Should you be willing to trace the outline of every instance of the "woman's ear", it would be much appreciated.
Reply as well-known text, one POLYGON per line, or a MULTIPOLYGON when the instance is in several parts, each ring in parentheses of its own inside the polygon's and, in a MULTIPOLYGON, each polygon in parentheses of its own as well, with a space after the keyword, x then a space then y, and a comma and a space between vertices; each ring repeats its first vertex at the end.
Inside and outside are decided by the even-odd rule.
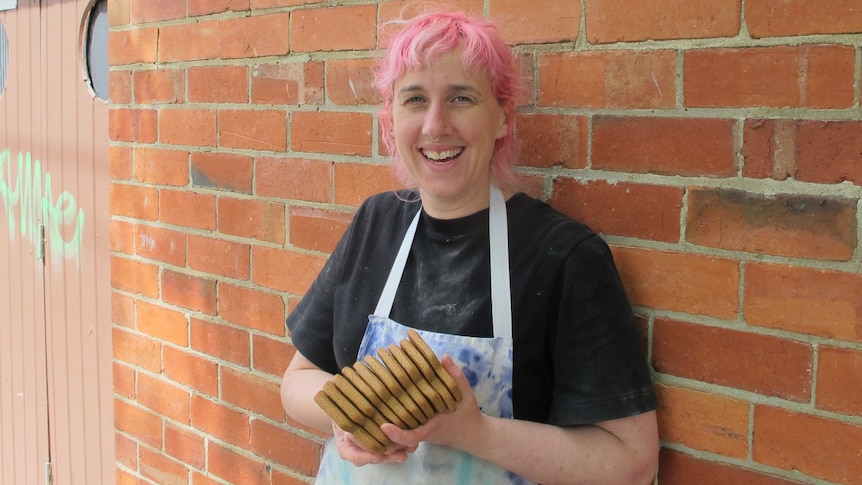
POLYGON ((509 129, 510 117, 515 115, 515 111, 513 106, 501 105, 499 125, 495 128, 497 130, 495 134, 497 139, 505 137, 508 133, 509 129))

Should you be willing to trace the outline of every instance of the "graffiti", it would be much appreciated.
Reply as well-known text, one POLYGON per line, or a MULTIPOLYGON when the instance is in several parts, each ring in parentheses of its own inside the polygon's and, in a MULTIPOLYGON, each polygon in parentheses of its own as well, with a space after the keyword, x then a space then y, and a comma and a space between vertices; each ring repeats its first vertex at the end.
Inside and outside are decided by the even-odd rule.
POLYGON ((19 153, 17 160, 17 175, 13 177, 13 162, 8 149, 0 153, 0 195, 7 221, 10 240, 14 240, 19 233, 22 239, 29 240, 33 248, 41 248, 43 237, 45 246, 53 258, 73 259, 80 264, 81 252, 81 238, 83 233, 85 217, 82 209, 78 208, 76 198, 67 191, 63 191, 54 200, 51 179, 51 174, 46 172, 43 177, 41 162, 32 158, 30 153, 19 153))

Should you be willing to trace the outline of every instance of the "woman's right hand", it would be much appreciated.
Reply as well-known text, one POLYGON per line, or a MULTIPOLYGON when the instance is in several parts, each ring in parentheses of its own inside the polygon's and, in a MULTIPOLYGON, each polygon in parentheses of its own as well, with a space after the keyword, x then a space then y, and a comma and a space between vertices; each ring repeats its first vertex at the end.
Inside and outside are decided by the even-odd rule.
POLYGON ((333 423, 332 425, 333 433, 333 437, 339 454, 341 458, 352 463, 357 466, 362 466, 368 464, 393 463, 402 463, 407 460, 409 454, 415 451, 416 447, 408 447, 392 443, 383 454, 364 449, 353 436, 333 423))

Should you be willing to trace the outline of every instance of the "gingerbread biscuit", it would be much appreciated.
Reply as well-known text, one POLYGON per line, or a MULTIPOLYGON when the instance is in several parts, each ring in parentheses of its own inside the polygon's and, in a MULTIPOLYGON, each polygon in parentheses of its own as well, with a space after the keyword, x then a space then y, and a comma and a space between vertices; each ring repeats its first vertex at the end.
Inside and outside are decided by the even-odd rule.
POLYGON ((439 394, 425 378, 415 362, 408 356, 402 348, 394 344, 390 344, 388 348, 390 353, 407 373, 410 379, 416 386, 422 394, 426 397, 433 407, 435 413, 440 413, 448 411, 447 405, 439 394))
POLYGON ((403 429, 408 428, 408 425, 400 418, 396 412, 391 409, 387 403, 383 401, 371 387, 359 375, 352 367, 347 366, 342 369, 341 375, 347 379, 383 416, 389 422, 403 429))
POLYGON ((421 353, 426 359, 429 364, 433 367, 435 372, 452 394, 457 402, 461 401, 463 397, 461 392, 451 375, 445 370, 434 352, 415 330, 409 329, 407 333, 410 341, 421 353))
POLYGON ((354 363, 353 369, 388 406, 391 410, 395 412, 402 421, 406 424, 408 429, 412 429, 417 427, 421 424, 401 402, 398 398, 393 395, 386 386, 374 373, 371 369, 360 361, 354 363))
POLYGON ((323 390, 326 394, 348 417, 352 421, 360 426, 380 443, 387 447, 391 443, 387 436, 382 432, 379 425, 357 408, 349 398, 341 392, 331 379, 324 384, 323 390))
POLYGON ((413 417, 421 424, 427 422, 428 418, 407 392, 390 372, 388 368, 372 356, 369 355, 365 357, 364 362, 389 390, 410 412, 413 417))
POLYGON ((449 389, 443 383, 431 365, 414 345, 407 339, 402 339, 400 348, 415 364, 427 381, 443 400, 448 411, 453 411, 457 408, 457 403, 449 389))
POLYGON ((363 428, 352 421, 325 392, 321 390, 314 395, 314 400, 335 423, 338 426, 345 431, 352 434, 363 447, 381 454, 386 451, 386 446, 379 442, 363 428))
POLYGON ((407 392, 411 398, 420 408, 429 419, 435 414, 434 408, 427 398, 417 387, 411 378, 408 373, 387 348, 379 348, 377 353, 381 360, 389 370, 390 372, 407 392))

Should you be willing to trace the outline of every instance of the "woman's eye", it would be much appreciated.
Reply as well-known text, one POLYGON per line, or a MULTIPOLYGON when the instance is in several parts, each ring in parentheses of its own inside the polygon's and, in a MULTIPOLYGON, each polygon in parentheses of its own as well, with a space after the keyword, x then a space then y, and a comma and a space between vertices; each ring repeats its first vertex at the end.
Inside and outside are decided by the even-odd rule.
POLYGON ((407 105, 412 104, 416 104, 424 102, 424 98, 420 96, 414 96, 407 98, 404 100, 404 104, 407 105))
POLYGON ((471 103, 472 99, 468 97, 463 95, 460 95, 453 98, 453 102, 458 103, 456 104, 471 103))

